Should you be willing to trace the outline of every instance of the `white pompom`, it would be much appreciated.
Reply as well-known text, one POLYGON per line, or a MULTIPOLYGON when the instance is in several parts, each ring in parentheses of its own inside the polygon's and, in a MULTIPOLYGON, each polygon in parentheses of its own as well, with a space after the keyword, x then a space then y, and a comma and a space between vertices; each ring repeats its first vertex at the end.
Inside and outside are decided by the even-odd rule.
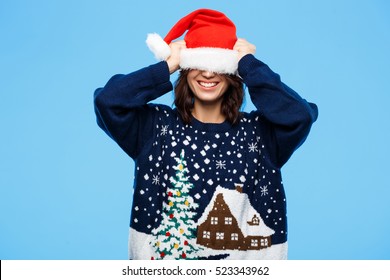
POLYGON ((147 35, 147 38, 146 43, 149 48, 158 60, 165 60, 170 56, 171 52, 169 45, 161 38, 161 36, 156 33, 152 33, 147 35))

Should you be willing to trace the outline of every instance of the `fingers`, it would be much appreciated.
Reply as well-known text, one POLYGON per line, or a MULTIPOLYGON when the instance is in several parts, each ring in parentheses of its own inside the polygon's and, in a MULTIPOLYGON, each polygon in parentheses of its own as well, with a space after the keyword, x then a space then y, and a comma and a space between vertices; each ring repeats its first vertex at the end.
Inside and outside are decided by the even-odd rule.
POLYGON ((252 54, 254 55, 256 51, 256 46, 250 43, 244 39, 240 38, 238 38, 233 48, 234 51, 235 49, 238 53, 238 55, 239 59, 248 54, 252 54))
POLYGON ((178 40, 180 41, 176 41, 169 44, 169 46, 171 50, 171 54, 166 61, 168 64, 169 70, 171 74, 175 72, 175 71, 179 69, 180 61, 180 54, 181 50, 186 48, 186 44, 184 40, 178 40))
POLYGON ((176 41, 169 44, 169 48, 170 47, 172 52, 180 52, 180 50, 186 48, 186 42, 183 40, 179 40, 181 41, 176 41))

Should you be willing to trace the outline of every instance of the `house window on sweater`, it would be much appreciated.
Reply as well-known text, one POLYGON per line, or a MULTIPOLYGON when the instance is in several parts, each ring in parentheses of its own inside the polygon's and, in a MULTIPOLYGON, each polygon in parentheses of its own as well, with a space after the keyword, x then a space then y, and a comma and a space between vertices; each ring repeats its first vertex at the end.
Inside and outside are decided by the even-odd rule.
POLYGON ((210 231, 203 231, 203 238, 208 239, 210 239, 211 236, 210 231))
POLYGON ((219 240, 223 240, 224 238, 224 233, 222 232, 217 232, 216 235, 216 239, 219 240))
POLYGON ((232 233, 231 236, 231 240, 233 241, 237 241, 238 239, 238 233, 232 233))
POLYGON ((258 247, 259 244, 257 239, 252 239, 251 242, 251 246, 254 247, 258 247))
POLYGON ((261 239, 260 243, 262 247, 268 247, 268 240, 266 239, 261 239))
POLYGON ((225 225, 232 225, 232 217, 225 217, 225 225))
POLYGON ((218 223, 218 217, 212 217, 211 220, 211 224, 213 225, 217 225, 218 223))

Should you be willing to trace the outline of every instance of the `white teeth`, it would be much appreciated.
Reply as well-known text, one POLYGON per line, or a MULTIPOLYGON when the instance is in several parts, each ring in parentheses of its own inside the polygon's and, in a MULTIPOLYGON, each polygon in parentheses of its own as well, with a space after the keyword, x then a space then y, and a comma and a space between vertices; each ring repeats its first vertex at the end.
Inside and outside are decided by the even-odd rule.
POLYGON ((213 82, 199 82, 200 85, 204 87, 209 88, 213 87, 217 85, 217 83, 213 82))

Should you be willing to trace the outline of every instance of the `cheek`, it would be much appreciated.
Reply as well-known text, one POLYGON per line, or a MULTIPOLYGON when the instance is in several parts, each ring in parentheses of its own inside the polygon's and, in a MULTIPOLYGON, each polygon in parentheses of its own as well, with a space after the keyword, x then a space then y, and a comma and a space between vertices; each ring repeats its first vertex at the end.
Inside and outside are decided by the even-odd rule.
POLYGON ((192 93, 195 93, 195 89, 193 83, 190 81, 188 81, 188 85, 192 93))
POLYGON ((225 93, 228 89, 230 85, 227 81, 225 81, 223 87, 222 88, 222 92, 225 93))
POLYGON ((192 92, 194 92, 195 86, 194 88, 194 83, 195 81, 193 77, 189 74, 187 77, 187 83, 192 92))

